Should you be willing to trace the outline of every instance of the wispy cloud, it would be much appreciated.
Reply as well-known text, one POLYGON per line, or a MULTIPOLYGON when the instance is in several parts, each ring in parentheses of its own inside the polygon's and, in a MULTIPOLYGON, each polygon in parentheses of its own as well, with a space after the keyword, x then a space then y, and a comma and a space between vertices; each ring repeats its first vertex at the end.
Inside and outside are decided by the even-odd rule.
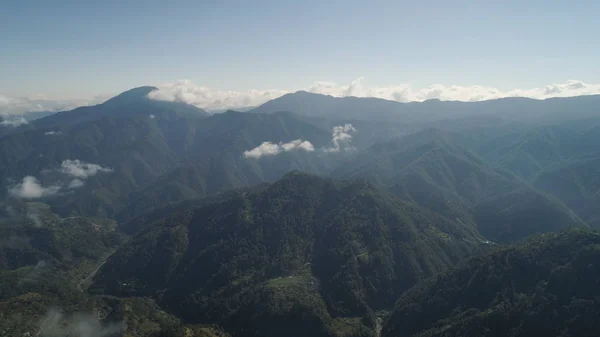
POLYGON ((305 141, 299 139, 286 143, 280 143, 276 144, 271 142, 264 142, 256 148, 244 152, 244 157, 258 159, 264 156, 272 156, 277 155, 283 152, 298 151, 302 151, 311 152, 315 150, 313 145, 309 141, 305 141))
POLYGON ((340 150, 348 150, 353 148, 350 144, 352 139, 352 135, 356 130, 351 123, 343 125, 333 127, 332 132, 332 147, 324 149, 327 152, 340 152, 340 150))
POLYGON ((22 117, 6 117, 0 121, 0 125, 11 127, 17 127, 28 123, 26 119, 22 117))
POLYGON ((90 99, 53 99, 41 97, 11 97, 0 94, 0 116, 4 116, 23 115, 29 112, 53 111, 58 111, 69 110, 80 106, 98 104, 106 100, 109 96, 105 95, 101 95, 89 98, 90 99))
POLYGON ((27 176, 23 178, 22 182, 17 184, 9 189, 9 193, 13 196, 18 198, 29 199, 36 199, 56 195, 61 190, 61 186, 55 185, 44 187, 35 176, 27 176))
POLYGON ((76 178, 85 179, 89 177, 94 176, 101 172, 112 172, 112 169, 100 166, 102 165, 89 163, 77 159, 73 160, 64 160, 61 164, 60 172, 76 178))
POLYGON ((82 180, 78 179, 75 179, 71 180, 67 187, 69 189, 76 189, 81 187, 84 186, 84 182, 82 180))
POLYGON ((50 131, 43 133, 48 136, 55 136, 60 135, 63 133, 60 131, 50 131))
POLYGON ((119 335, 123 333, 124 326, 123 322, 104 324, 98 319, 97 315, 79 312, 67 317, 62 314, 57 308, 51 308, 40 321, 39 326, 39 331, 37 335, 52 337, 72 336, 89 337, 106 337, 119 335))

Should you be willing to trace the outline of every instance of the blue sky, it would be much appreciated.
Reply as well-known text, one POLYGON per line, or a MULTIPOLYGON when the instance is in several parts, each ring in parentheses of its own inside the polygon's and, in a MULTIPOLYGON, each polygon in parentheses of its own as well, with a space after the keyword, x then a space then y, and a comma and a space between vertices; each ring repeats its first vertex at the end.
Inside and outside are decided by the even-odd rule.
POLYGON ((589 83, 600 83, 599 3, 595 1, 367 1, 361 0, 327 1, 310 0, 302 1, 112 1, 23 1, 1 0, 0 26, 2 56, 0 64, 0 95, 13 97, 41 95, 46 98, 83 98, 95 95, 116 93, 136 86, 190 79, 196 84, 218 90, 276 89, 286 91, 306 88, 317 80, 348 84, 359 77, 364 77, 363 84, 377 87, 407 84, 417 87, 426 87, 434 84, 489 87, 503 90, 536 88, 573 79, 589 83))

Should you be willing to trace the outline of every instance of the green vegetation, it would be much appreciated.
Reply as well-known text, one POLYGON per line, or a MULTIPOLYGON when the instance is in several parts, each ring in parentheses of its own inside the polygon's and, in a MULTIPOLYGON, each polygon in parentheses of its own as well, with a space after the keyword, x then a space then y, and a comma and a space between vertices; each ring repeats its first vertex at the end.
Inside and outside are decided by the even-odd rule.
MULTIPOLYGON (((69 124, 60 127, 60 136, 44 136, 48 129, 42 128, 0 137, 0 187, 5 189, 29 175, 47 179, 51 183, 65 178, 55 173, 63 160, 77 159, 111 168, 112 172, 89 177, 82 188, 71 190, 60 197, 47 200, 55 212, 63 216, 89 216, 112 217, 123 214, 133 217, 167 204, 224 192, 234 188, 253 186, 262 182, 276 180, 292 169, 316 172, 325 170, 326 164, 319 157, 303 153, 286 153, 274 158, 247 160, 242 154, 266 141, 285 142, 300 139, 310 140, 315 147, 327 145, 331 139, 330 131, 322 130, 289 114, 271 114, 265 115, 228 112, 206 118, 197 118, 165 112, 149 119, 149 113, 139 112, 128 117, 108 115, 101 115, 74 125, 69 124), (48 172, 41 177, 40 172, 48 172)), ((46 118, 58 118, 56 114, 46 118)), ((114 104, 121 104, 118 99, 114 104)))
POLYGON ((516 98, 474 103, 430 101, 406 104, 376 99, 330 97, 302 92, 285 95, 247 113, 229 111, 213 115, 186 104, 147 99, 152 87, 138 87, 99 105, 53 114, 18 128, 0 128, 0 247, 0 336, 72 336, 79 325, 105 336, 156 337, 233 337, 528 336, 590 336, 600 329, 596 322, 600 309, 597 270, 600 234, 580 228, 600 226, 600 118, 596 117, 599 96, 540 101, 516 98), (6 191, 29 175, 37 177, 43 186, 65 185, 59 194, 26 203, 6 191), (298 139, 311 141, 315 152, 286 152, 256 160, 241 155, 265 141, 286 142, 298 139), (63 160, 78 159, 113 169, 83 179, 83 187, 66 188, 73 178, 58 171, 63 160), (356 130, 349 143, 355 150, 330 153, 319 149, 332 145, 331 127, 352 122, 356 130), (559 232, 523 241, 533 234, 559 232))
POLYGON ((409 200, 432 211, 471 226, 476 227, 483 236, 492 241, 506 243, 514 242, 533 234, 565 229, 571 227, 586 227, 585 223, 566 206, 561 202, 531 187, 511 174, 493 167, 471 152, 456 145, 453 134, 434 129, 426 130, 392 141, 375 145, 352 161, 334 171, 334 175, 366 178, 390 189, 392 193, 403 199, 409 200))
MULTIPOLYGON (((262 336, 297 333, 302 336, 302 320, 296 320, 299 314, 315 322, 310 325, 311 333, 329 336, 333 318, 371 317, 373 309, 391 308, 397 296, 420 280, 455 264, 463 258, 483 247, 475 230, 398 200, 362 181, 336 182, 294 172, 261 191, 237 195, 228 200, 194 209, 187 206, 158 221, 131 240, 109 259, 95 279, 93 289, 119 295, 141 295, 155 297, 159 303, 190 321, 221 324, 234 332, 251 329, 262 336), (446 235, 432 234, 432 227, 446 235)), ((364 331, 372 331, 373 319, 368 318, 364 331)))
POLYGON ((384 336, 521 336, 593 336, 600 326, 597 318, 600 314, 599 291, 598 284, 600 275, 597 262, 600 257, 600 233, 583 230, 572 230, 563 233, 538 236, 518 246, 504 249, 481 257, 474 258, 461 268, 440 275, 414 288, 399 299, 396 308, 384 326, 384 336))

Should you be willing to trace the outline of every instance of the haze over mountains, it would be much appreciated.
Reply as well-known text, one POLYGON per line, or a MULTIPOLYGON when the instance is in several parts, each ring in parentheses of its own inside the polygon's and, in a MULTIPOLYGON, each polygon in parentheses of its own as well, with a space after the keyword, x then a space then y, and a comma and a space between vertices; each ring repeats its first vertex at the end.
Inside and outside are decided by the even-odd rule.
MULTIPOLYGON (((17 125, 3 124, 0 131, 0 240, 0 308, 8 309, 0 324, 10 336, 36 332, 51 306, 60 306, 67 314, 84 309, 98 314, 94 325, 116 327, 114 334, 132 336, 176 336, 187 333, 197 336, 478 336, 501 323, 507 326, 491 335, 533 336, 542 313, 560 309, 561 319, 545 326, 544 335, 585 336, 581 326, 595 327, 594 314, 600 313, 594 290, 600 279, 594 265, 596 229, 600 224, 600 95, 540 100, 509 98, 469 103, 432 100, 407 104, 375 98, 335 97, 301 91, 276 98, 250 110, 209 113, 190 104, 149 98, 155 87, 134 88, 100 104, 63 111, 17 125), (478 297, 485 284, 493 285, 496 296, 478 297), (565 291, 558 285, 566 281, 579 291, 565 291), (524 270, 535 280, 525 281, 524 270)), ((62 328, 69 327, 69 314, 58 319, 62 328)))

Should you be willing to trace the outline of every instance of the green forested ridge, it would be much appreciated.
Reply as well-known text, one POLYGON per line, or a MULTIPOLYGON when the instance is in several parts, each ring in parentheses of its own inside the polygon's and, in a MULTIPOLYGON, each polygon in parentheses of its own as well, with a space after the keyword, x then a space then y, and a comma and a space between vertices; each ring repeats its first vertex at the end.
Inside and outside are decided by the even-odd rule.
POLYGON ((49 211, 47 207, 36 203, 13 205, 13 218, 0 222, 0 336, 14 336, 33 335, 54 337, 59 336, 69 336, 87 330, 106 336, 143 337, 174 337, 178 336, 221 337, 227 336, 220 327, 212 325, 187 325, 177 318, 163 311, 154 303, 146 299, 136 298, 124 299, 90 296, 86 291, 95 272, 112 251, 123 242, 123 236, 115 231, 117 224, 98 219, 82 218, 61 218, 49 211))
POLYGON ((11 219, 0 222, 0 269, 15 269, 27 265, 34 265, 41 260, 48 261, 77 262, 78 259, 97 259, 119 245, 123 242, 123 235, 116 231, 116 225, 113 221, 79 217, 61 218, 51 213, 45 205, 36 203, 27 203, 20 209, 12 209, 20 214, 11 219))
POLYGON ((535 186, 544 191, 553 195, 561 200, 591 225, 594 229, 600 226, 600 190, 600 153, 595 157, 571 161, 548 168, 537 175, 534 180, 535 186))
POLYGON ((535 233, 564 229, 574 226, 587 226, 584 222, 561 202, 535 189, 517 177, 500 169, 495 168, 473 153, 456 145, 453 134, 435 129, 427 129, 392 141, 376 144, 355 159, 343 165, 334 172, 333 176, 360 177, 365 178, 387 187, 395 196, 412 201, 435 212, 477 227, 482 234, 491 240, 501 242, 514 242, 535 233))
POLYGON ((557 234, 546 234, 532 239, 515 247, 507 248, 469 261, 465 266, 438 276, 416 287, 401 297, 396 304, 396 308, 384 326, 383 336, 573 336, 595 336, 600 326, 597 318, 600 313, 599 293, 600 273, 597 262, 600 256, 600 233, 584 230, 572 230, 557 234))
POLYGON ((0 336, 22 336, 27 333, 32 335, 51 336, 43 333, 43 320, 54 307, 69 312, 93 312, 97 310, 104 311, 107 306, 97 299, 91 298, 84 292, 91 280, 91 275, 98 267, 100 263, 124 241, 123 235, 117 232, 115 223, 101 219, 85 218, 61 218, 49 211, 47 206, 38 203, 10 204, 11 217, 3 219, 0 224, 0 336))
POLYGON ((581 218, 593 226, 597 226, 600 212, 597 206, 598 202, 598 166, 600 155, 600 118, 589 118, 591 119, 575 120, 554 125, 537 128, 523 134, 512 144, 494 149, 495 153, 486 155, 493 164, 511 171, 520 176, 542 191, 550 194, 568 206, 581 218))
POLYGON ((169 203, 165 202, 161 203, 157 203, 152 206, 146 205, 144 201, 150 201, 155 200, 145 195, 128 205, 122 212, 116 214, 116 218, 120 220, 119 230, 127 234, 134 234, 143 229, 155 221, 160 220, 168 216, 175 211, 186 207, 193 208, 199 208, 206 205, 223 201, 240 194, 252 191, 257 191, 262 189, 270 184, 267 183, 251 186, 251 187, 235 189, 214 195, 203 197, 195 197, 195 195, 180 201, 169 203), (140 200, 144 202, 140 204, 140 200))
MULTIPOLYGON (((304 324, 294 319, 287 325, 260 325, 282 315, 285 320, 297 314, 322 323, 310 325, 311 333, 331 335, 330 327, 337 317, 371 317, 373 309, 390 308, 396 296, 422 279, 455 264, 464 257, 485 245, 474 229, 449 220, 394 198, 362 181, 335 182, 300 173, 290 173, 278 182, 259 192, 238 195, 226 201, 195 209, 185 207, 140 233, 109 259, 95 279, 94 289, 116 294, 142 294, 156 297, 161 304, 190 320, 221 323, 232 329, 254 329, 263 336, 279 334, 281 328, 291 335, 304 324), (253 310, 266 315, 244 322, 250 317, 239 314, 253 310)), ((373 326, 364 323, 366 332, 373 326)))

